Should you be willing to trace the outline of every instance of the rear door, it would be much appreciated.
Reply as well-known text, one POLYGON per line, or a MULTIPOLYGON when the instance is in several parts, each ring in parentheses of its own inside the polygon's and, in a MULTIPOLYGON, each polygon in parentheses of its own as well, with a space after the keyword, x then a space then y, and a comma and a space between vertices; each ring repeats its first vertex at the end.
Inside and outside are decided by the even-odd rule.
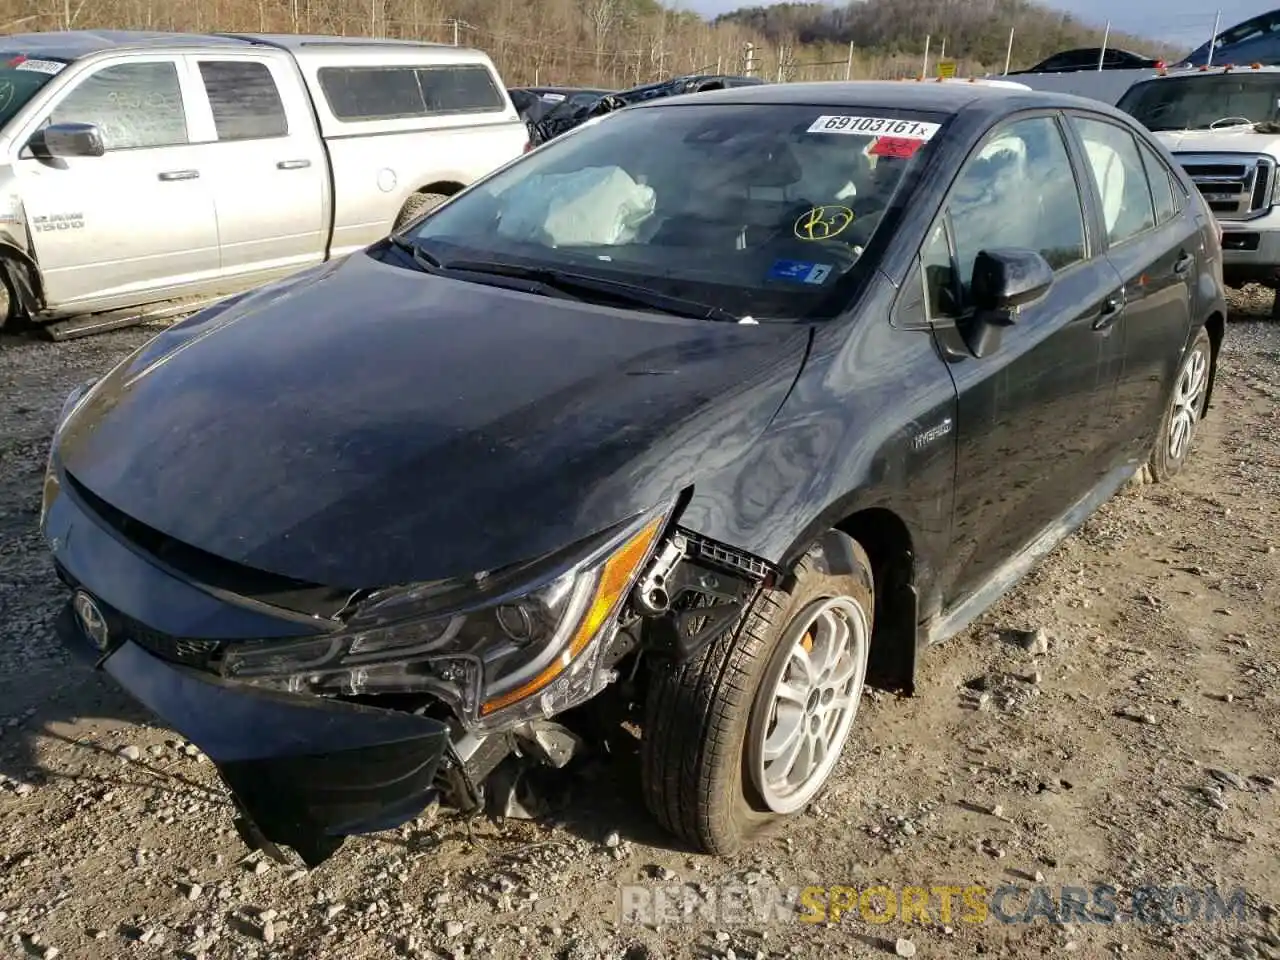
POLYGON ((958 397, 956 482, 952 546, 940 579, 945 605, 952 606, 989 582, 1008 561, 1100 484, 1107 468, 1109 406, 1117 372, 1113 339, 1095 327, 1118 293, 1118 279, 1092 234, 1079 166, 1073 162, 1060 116, 1042 113, 1008 121, 996 127, 963 166, 942 213, 921 252, 932 322, 940 348, 948 358, 958 397), (1030 249, 1041 253, 1055 270, 1054 284, 1040 301, 1023 308, 1017 322, 1003 331, 999 347, 981 358, 973 357, 960 334, 972 313, 967 285, 978 251, 998 248, 1030 249))
POLYGON ((1193 217, 1182 215, 1189 199, 1158 154, 1121 124, 1093 115, 1075 113, 1069 118, 1088 160, 1090 183, 1100 216, 1099 229, 1108 243, 1108 257, 1122 283, 1122 308, 1110 317, 1123 349, 1114 409, 1115 462, 1145 459, 1154 440, 1189 331, 1198 257, 1202 255, 1202 236, 1193 217))
MULTIPOLYGON (((186 285, 216 280, 219 266, 217 226, 201 147, 192 142, 191 90, 182 57, 132 54, 88 67, 52 98, 36 124, 78 122, 98 125, 106 148, 105 156, 38 159, 24 145, 13 163, 45 283, 46 300, 53 309, 135 303, 179 292, 186 285)), ((19 135, 23 144, 34 130, 28 128, 19 135)))
POLYGON ((223 277, 237 277, 260 272, 298 269, 325 259, 328 238, 327 161, 301 80, 284 59, 264 54, 189 55, 201 94, 196 107, 204 113, 200 133, 210 158, 206 175, 213 198, 220 238, 220 260, 223 277))

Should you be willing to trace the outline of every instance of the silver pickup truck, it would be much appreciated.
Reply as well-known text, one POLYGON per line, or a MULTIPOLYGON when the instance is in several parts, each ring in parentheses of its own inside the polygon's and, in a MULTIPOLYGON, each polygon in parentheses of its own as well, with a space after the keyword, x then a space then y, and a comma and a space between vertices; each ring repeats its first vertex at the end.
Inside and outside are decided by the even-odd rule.
POLYGON ((328 37, 71 31, 0 37, 0 271, 9 305, 0 304, 0 321, 48 322, 67 333, 119 326, 168 304, 231 293, 365 246, 528 149, 528 135, 490 59, 480 51, 434 44, 328 37))

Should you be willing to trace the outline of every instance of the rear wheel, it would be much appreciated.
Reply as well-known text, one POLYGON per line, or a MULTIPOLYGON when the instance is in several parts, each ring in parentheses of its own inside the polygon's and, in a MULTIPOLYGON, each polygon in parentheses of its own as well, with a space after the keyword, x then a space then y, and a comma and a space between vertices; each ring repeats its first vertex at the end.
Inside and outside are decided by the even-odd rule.
POLYGON ((1200 328, 1181 365, 1147 468, 1151 479, 1160 483, 1176 475, 1184 466, 1204 412, 1209 390, 1212 365, 1212 346, 1207 330, 1200 328))
POLYGON ((429 211, 448 199, 448 195, 436 193, 417 193, 409 197, 396 219, 393 229, 397 231, 420 215, 429 211))
POLYGON ((763 592, 734 633, 725 635, 679 666, 659 665, 651 679, 643 741, 643 770, 647 805, 662 825, 696 849, 713 854, 731 854, 757 833, 803 810, 828 784, 856 717, 866 673, 874 611, 874 596, 869 560, 855 543, 857 568, 851 576, 826 573, 820 554, 814 552, 802 559, 786 587, 763 592))

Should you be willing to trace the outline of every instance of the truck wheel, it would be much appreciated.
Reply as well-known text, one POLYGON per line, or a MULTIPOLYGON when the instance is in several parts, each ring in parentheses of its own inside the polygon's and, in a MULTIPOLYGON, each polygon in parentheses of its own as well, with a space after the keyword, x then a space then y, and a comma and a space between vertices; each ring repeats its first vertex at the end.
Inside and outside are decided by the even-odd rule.
POLYGON ((17 317, 19 310, 18 299, 15 293, 9 273, 9 266, 7 262, 0 260, 0 330, 5 329, 6 325, 17 317))
POLYGON ((448 199, 448 195, 435 193, 416 193, 407 199, 394 224, 393 231, 397 231, 420 215, 436 207, 448 199))
POLYGON ((835 768, 856 716, 866 673, 874 611, 874 593, 868 557, 855 542, 856 569, 852 575, 831 575, 816 548, 803 558, 784 587, 763 591, 735 630, 714 641, 681 665, 657 664, 650 679, 642 744, 644 788, 647 806, 660 823, 686 843, 705 853, 731 854, 760 831, 802 811, 823 789, 835 768))
POLYGON ((1212 346, 1207 331, 1202 327, 1197 333, 1179 369, 1175 385, 1162 420, 1156 442, 1147 465, 1150 480, 1163 483, 1180 472, 1189 454, 1200 421, 1203 415, 1209 390, 1212 365, 1212 346))

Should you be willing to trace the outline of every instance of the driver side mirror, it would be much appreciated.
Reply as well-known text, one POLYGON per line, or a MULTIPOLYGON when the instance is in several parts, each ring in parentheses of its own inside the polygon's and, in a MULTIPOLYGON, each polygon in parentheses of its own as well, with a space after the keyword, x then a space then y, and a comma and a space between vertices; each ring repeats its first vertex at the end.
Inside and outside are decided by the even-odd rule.
POLYGON ((69 122, 51 124, 35 132, 28 141, 27 146, 37 158, 102 157, 106 151, 99 127, 90 123, 69 122))
POLYGON ((965 338, 975 357, 981 358, 999 347, 1000 330, 1016 323, 1021 308, 1042 298, 1050 289, 1054 280, 1053 270, 1041 254, 1033 250, 1015 249, 981 250, 975 258, 970 285, 970 298, 974 311, 965 338))

